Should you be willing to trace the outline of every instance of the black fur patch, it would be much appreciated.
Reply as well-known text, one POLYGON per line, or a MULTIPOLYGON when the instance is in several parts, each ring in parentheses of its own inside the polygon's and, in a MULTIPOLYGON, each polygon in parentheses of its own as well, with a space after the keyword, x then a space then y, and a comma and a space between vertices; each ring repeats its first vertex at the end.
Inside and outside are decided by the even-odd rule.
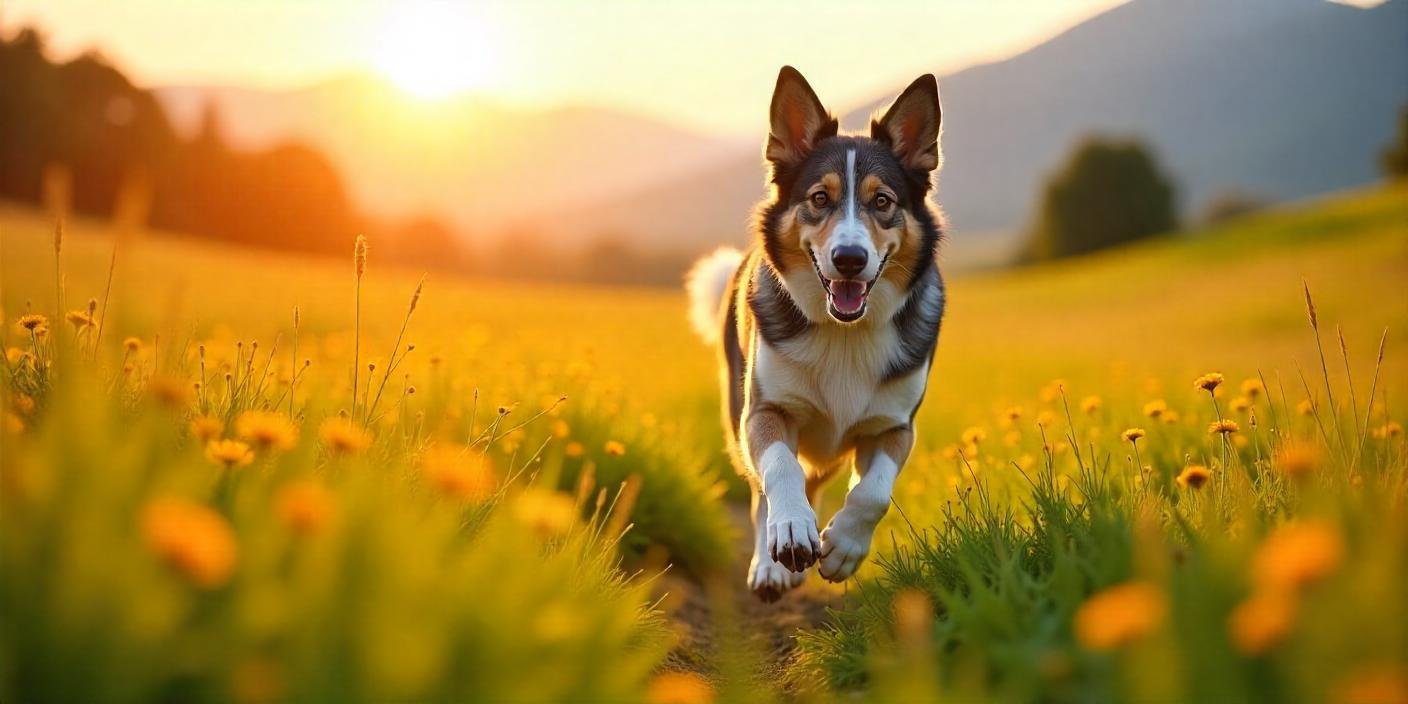
POLYGON ((796 337, 810 330, 813 324, 797 306, 769 264, 760 261, 748 283, 747 300, 757 322, 759 333, 768 344, 776 345, 796 337))
POLYGON ((935 351, 945 305, 945 288, 938 270, 931 262, 922 280, 912 286, 904 304, 892 319, 899 341, 899 348, 888 364, 883 376, 883 381, 889 381, 903 376, 930 362, 935 351))

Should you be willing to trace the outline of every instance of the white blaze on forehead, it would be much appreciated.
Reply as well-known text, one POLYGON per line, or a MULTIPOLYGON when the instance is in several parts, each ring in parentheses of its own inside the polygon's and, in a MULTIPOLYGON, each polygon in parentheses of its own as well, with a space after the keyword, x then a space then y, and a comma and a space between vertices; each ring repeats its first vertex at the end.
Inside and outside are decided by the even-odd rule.
POLYGON ((857 213, 856 160, 856 149, 847 149, 846 162, 846 183, 844 196, 845 202, 844 216, 842 222, 838 224, 834 234, 834 245, 860 245, 870 249, 867 232, 860 222, 857 213))
POLYGON ((848 222, 856 222, 856 203, 857 197, 855 165, 856 150, 852 148, 847 151, 847 163, 846 167, 847 177, 847 193, 846 197, 847 217, 848 222))

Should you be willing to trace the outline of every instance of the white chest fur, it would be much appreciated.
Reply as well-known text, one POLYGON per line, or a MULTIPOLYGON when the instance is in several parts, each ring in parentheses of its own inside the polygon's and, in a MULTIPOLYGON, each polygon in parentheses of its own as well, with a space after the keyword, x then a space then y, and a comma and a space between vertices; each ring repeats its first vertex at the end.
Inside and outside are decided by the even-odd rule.
POLYGON ((851 449, 856 438, 909 423, 912 412, 924 393, 928 369, 927 364, 902 377, 884 381, 882 377, 900 342, 893 325, 883 323, 846 326, 824 324, 775 348, 760 342, 753 371, 755 387, 763 400, 780 406, 800 423, 800 453, 815 463, 828 463, 851 449))

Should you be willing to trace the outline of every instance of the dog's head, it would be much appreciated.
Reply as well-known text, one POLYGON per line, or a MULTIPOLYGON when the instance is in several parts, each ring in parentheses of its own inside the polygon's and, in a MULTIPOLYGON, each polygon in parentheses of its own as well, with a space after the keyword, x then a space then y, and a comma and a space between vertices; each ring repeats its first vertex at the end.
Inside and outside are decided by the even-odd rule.
POLYGON ((803 313, 815 321, 827 316, 842 324, 863 320, 874 297, 891 306, 932 261, 939 234, 934 216, 925 200, 931 185, 931 175, 939 166, 940 105, 936 80, 931 74, 922 76, 903 91, 882 117, 872 121, 869 136, 838 136, 838 121, 828 113, 802 75, 790 66, 781 70, 770 106, 771 125, 765 152, 775 187, 773 201, 763 210, 762 227, 767 257, 803 313))

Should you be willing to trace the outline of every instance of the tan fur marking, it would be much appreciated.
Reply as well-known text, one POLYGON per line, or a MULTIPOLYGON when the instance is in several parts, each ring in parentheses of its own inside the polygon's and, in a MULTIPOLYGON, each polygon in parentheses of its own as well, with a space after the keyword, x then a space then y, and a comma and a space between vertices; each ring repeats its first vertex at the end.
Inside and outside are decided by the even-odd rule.
POLYGON ((755 468, 760 464, 763 453, 775 443, 783 442, 795 450, 796 444, 796 434, 783 411, 773 405, 761 404, 750 412, 746 422, 746 438, 752 464, 755 468))

